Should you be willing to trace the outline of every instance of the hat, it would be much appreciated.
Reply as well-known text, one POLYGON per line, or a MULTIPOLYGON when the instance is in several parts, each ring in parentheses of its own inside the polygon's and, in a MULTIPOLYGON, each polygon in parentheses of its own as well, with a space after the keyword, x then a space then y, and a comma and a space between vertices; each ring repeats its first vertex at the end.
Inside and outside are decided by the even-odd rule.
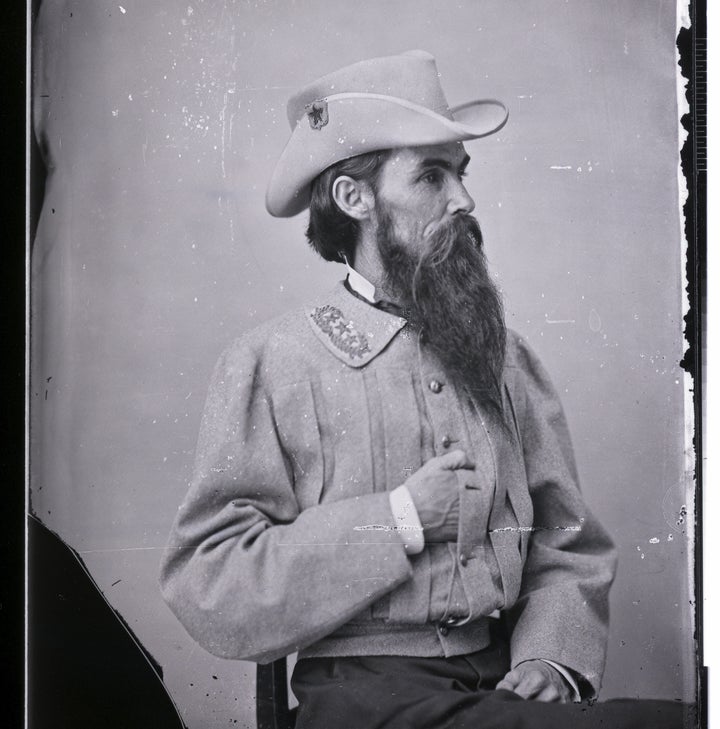
POLYGON ((287 110, 292 134, 276 165, 266 193, 266 207, 272 216, 291 217, 308 207, 312 180, 328 167, 344 159, 379 150, 400 147, 435 145, 478 138, 497 132, 506 122, 509 112, 503 103, 492 99, 480 99, 450 108, 440 85, 434 57, 425 51, 416 50, 397 55, 364 60, 329 74, 302 89, 289 100, 287 110))

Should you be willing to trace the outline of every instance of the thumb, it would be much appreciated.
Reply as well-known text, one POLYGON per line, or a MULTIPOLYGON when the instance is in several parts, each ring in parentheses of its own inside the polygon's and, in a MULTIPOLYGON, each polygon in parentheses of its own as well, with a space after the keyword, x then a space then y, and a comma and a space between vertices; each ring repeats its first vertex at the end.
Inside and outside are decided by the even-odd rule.
POLYGON ((447 470, 456 470, 464 468, 469 469, 473 469, 474 465, 463 450, 456 449, 437 458, 437 465, 441 468, 447 470))
POLYGON ((496 685, 496 689, 501 689, 513 691, 519 683, 520 678, 517 673, 513 670, 508 672, 502 680, 496 685))

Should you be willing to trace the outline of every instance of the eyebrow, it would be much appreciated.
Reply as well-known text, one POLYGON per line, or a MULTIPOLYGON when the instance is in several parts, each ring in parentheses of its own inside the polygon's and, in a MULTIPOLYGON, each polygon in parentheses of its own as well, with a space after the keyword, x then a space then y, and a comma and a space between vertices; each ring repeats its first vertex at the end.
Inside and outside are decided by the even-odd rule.
MULTIPOLYGON (((425 158, 419 163, 418 168, 422 170, 433 167, 438 167, 451 172, 454 171, 454 164, 443 158, 425 158)), ((471 160, 470 156, 466 154, 457 168, 460 173, 465 170, 471 160)))

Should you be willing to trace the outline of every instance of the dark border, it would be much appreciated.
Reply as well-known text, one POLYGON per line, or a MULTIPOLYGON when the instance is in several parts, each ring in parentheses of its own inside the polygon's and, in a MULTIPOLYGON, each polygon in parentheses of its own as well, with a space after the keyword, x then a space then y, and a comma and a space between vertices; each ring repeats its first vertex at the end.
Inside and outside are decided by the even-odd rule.
POLYGON ((680 365, 693 377, 693 404, 695 463, 695 526, 694 602, 696 625, 694 636, 696 656, 697 678, 696 699, 698 703, 699 725, 707 728, 708 716, 708 697, 707 668, 704 664, 703 637, 703 560, 702 556, 703 518, 702 499, 703 486, 702 463, 705 402, 704 396, 707 313, 707 241, 706 226, 707 204, 707 74, 707 21, 706 0, 690 0, 690 29, 682 28, 679 32, 677 42, 680 58, 680 70, 687 81, 686 96, 690 109, 680 120, 688 135, 681 152, 681 165, 688 189, 688 197, 683 209, 685 216, 685 237, 687 241, 687 255, 686 272, 689 310, 685 317, 685 333, 688 346, 680 365))
POLYGON ((0 472, 3 478, 0 539, 0 622, 3 628, 0 649, 5 669, 3 680, 3 723, 8 726, 22 726, 24 695, 24 626, 25 484, 24 476, 25 446, 25 193, 26 167, 25 153, 26 55, 26 3, 13 0, 3 6, 0 60, 0 87, 4 91, 0 108, 2 191, 2 270, 4 275, 0 313, 0 325, 4 370, 3 416, 0 420, 0 472))

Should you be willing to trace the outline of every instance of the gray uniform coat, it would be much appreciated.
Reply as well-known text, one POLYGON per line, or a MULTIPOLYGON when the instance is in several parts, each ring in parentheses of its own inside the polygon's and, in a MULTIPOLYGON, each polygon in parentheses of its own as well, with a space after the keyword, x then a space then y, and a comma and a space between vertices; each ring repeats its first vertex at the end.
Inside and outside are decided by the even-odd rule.
POLYGON ((266 662, 298 650, 301 656, 387 654, 437 656, 470 653, 488 645, 490 613, 502 612, 511 628, 511 664, 534 658, 549 659, 574 670, 597 692, 604 667, 608 619, 608 591, 614 575, 615 553, 609 538, 581 499, 569 436, 559 400, 537 358, 516 334, 509 332, 503 390, 509 428, 501 428, 461 395, 403 319, 379 310, 354 297, 341 284, 313 304, 249 332, 226 351, 216 367, 203 418, 192 485, 178 513, 162 565, 162 594, 191 635, 208 650, 220 656, 266 662), (477 465, 475 471, 462 477, 458 542, 450 545, 427 545, 419 555, 408 556, 394 524, 387 493, 432 457, 450 448, 463 448, 477 465))

